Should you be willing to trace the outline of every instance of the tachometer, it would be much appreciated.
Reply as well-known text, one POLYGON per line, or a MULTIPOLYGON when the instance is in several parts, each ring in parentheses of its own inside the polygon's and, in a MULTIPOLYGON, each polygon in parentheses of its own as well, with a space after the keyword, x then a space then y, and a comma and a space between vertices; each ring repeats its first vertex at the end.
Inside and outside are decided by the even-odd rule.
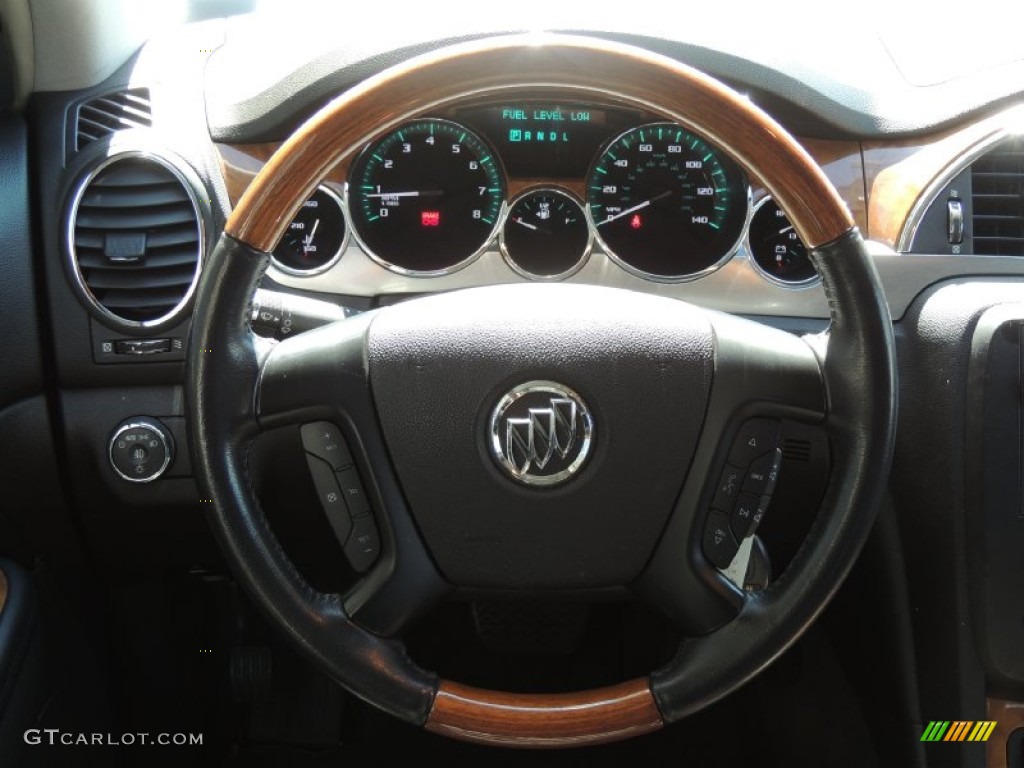
POLYGON ((370 256, 391 269, 417 274, 441 274, 461 267, 477 256, 493 236, 500 222, 505 193, 504 179, 493 154, 479 137, 456 123, 435 119, 423 119, 404 125, 368 147, 355 163, 349 182, 350 213, 355 234, 370 256))
POLYGON ((708 142, 675 123, 661 123, 632 128, 612 141, 593 165, 587 183, 588 208, 599 239, 605 250, 626 269, 646 277, 664 280, 688 280, 715 269, 734 252, 742 236, 749 208, 750 192, 744 173, 735 163, 708 142))

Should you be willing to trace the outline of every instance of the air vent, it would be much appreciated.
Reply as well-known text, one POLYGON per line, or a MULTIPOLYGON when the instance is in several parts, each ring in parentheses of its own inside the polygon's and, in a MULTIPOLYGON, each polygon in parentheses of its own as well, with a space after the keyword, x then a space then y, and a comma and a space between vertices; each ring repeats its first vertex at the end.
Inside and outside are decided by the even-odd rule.
POLYGON ((185 176, 169 162, 152 155, 129 153, 110 157, 83 180, 70 210, 68 236, 73 269, 88 302, 106 319, 121 325, 149 327, 169 321, 185 306, 195 287, 201 259, 202 225, 197 201, 185 176))
POLYGON ((1024 138, 1014 138, 1001 143, 974 161, 971 167, 973 216, 972 215, 974 253, 980 255, 1013 256, 1024 256, 1024 138))
POLYGON ((82 104, 78 109, 75 131, 76 143, 76 150, 80 150, 91 142, 123 129, 147 127, 152 126, 152 113, 149 88, 133 88, 102 95, 82 104))

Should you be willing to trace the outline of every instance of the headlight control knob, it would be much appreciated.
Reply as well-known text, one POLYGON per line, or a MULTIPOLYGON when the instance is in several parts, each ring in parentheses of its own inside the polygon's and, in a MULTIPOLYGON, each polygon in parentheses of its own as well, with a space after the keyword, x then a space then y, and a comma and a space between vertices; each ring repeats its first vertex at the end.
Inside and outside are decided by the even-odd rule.
POLYGON ((108 453, 110 462, 115 472, 124 480, 137 483, 146 483, 157 479, 163 475, 173 459, 174 444, 168 429, 154 417, 133 417, 120 424, 115 430, 110 440, 108 453))

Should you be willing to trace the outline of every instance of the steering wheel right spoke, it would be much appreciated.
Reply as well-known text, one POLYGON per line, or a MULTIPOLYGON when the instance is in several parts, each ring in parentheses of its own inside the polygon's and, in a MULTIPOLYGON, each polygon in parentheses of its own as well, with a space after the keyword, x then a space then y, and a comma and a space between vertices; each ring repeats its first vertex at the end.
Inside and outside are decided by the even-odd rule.
POLYGON ((730 315, 708 312, 716 339, 715 377, 702 432, 679 502, 642 577, 633 586, 635 591, 660 608, 688 638, 705 635, 733 619, 743 606, 742 584, 756 528, 768 508, 782 456, 778 441, 783 418, 818 425, 826 418, 826 391, 819 359, 807 341, 786 332, 730 315))

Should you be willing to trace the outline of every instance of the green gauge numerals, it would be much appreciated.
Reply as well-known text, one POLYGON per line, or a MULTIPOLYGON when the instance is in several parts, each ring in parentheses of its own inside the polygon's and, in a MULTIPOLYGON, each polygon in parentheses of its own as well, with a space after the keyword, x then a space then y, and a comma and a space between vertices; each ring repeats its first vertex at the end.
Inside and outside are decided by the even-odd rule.
POLYGON ((633 128, 612 141, 591 169, 587 183, 587 198, 590 214, 603 247, 626 268, 642 275, 667 280, 690 279, 714 269, 732 254, 741 238, 749 205, 749 187, 740 168, 715 147, 680 126, 668 122, 633 128))
POLYGON ((476 256, 491 239, 500 221, 506 188, 496 158, 479 137, 458 124, 442 120, 428 119, 406 124, 366 149, 354 166, 349 183, 350 210, 356 235, 373 258, 396 270, 414 273, 442 273, 462 266, 476 256))

